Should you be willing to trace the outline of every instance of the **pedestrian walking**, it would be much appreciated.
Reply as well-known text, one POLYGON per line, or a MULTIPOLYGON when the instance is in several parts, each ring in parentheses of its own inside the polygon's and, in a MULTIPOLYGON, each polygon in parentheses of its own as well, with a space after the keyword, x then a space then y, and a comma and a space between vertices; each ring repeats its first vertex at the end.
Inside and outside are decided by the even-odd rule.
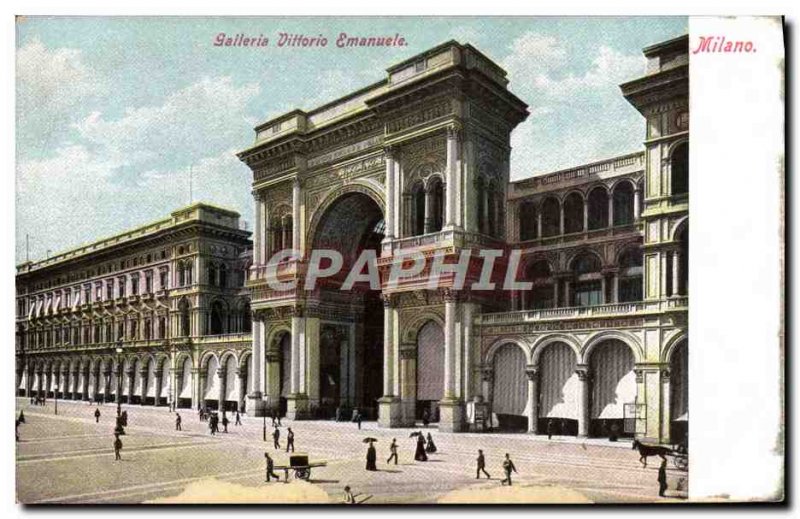
POLYGON ((387 460, 387 464, 390 464, 393 459, 396 466, 398 463, 398 448, 395 437, 392 441, 390 445, 390 451, 391 455, 390 456, 387 460))
POLYGON ((127 411, 123 411, 121 415, 121 422, 122 426, 127 427, 128 425, 128 415, 127 411))
POLYGON ((659 496, 662 497, 666 497, 665 492, 667 489, 667 475, 666 473, 667 461, 665 457, 661 456, 662 459, 661 464, 658 470, 659 496))
POLYGON ((491 479, 491 477, 485 469, 485 458, 482 450, 480 448, 478 451, 476 479, 480 479, 481 471, 485 475, 487 479, 491 479))
POLYGON ((99 423, 99 419, 101 415, 99 408, 95 410, 94 414, 95 420, 96 418, 96 423, 99 423))
POLYGON ((235 416, 235 425, 237 426, 241 426, 242 424, 239 411, 237 410, 236 409, 235 416))
POLYGON ((553 419, 552 418, 547 420, 547 430, 548 440, 552 439, 553 434, 555 429, 555 423, 553 419))
POLYGON ((291 428, 287 428, 287 443, 286 452, 290 452, 289 451, 291 447, 291 452, 295 452, 294 441, 294 434, 291 428))
POLYGON ((228 427, 229 421, 226 415, 226 414, 223 413, 222 422, 223 427, 223 431, 224 433, 228 433, 228 427))
POLYGON ((362 420, 362 416, 360 412, 361 411, 359 411, 356 416, 356 420, 357 424, 359 430, 361 430, 362 420))
POLYGON ((430 414, 428 409, 424 409, 422 417, 423 425, 423 426, 427 428, 430 422, 430 414))
POLYGON ((417 437, 417 442, 415 454, 414 460, 418 461, 427 461, 428 459, 425 449, 425 438, 421 432, 414 433, 417 437))
POLYGON ((506 477, 501 482, 502 485, 508 484, 510 487, 512 484, 512 472, 518 472, 510 457, 508 453, 506 453, 505 458, 503 462, 503 468, 506 477))
POLYGON ((437 452, 437 448, 433 441, 431 433, 427 433, 427 439, 426 452, 429 453, 433 453, 437 452))
POLYGON ((276 416, 277 414, 275 410, 273 409, 271 413, 272 426, 275 427, 276 427, 276 416))
POLYGON ((214 417, 212 416, 209 420, 209 424, 210 434, 213 436, 217 435, 216 434, 216 430, 214 417))
POLYGON ((175 426, 175 430, 178 431, 182 431, 182 419, 179 413, 176 413, 175 426))
POLYGON ((119 435, 115 435, 115 440, 113 445, 114 447, 115 457, 115 461, 117 460, 121 460, 121 452, 123 445, 119 435))
POLYGON ((279 449, 281 448, 279 443, 280 433, 280 429, 276 426, 274 431, 273 433, 274 447, 275 449, 279 449))
POLYGON ((374 442, 370 440, 366 458, 366 471, 377 471, 376 461, 377 457, 376 450, 374 446, 374 442))
POLYGON ((266 482, 270 483, 273 477, 276 481, 280 481, 280 477, 274 473, 274 462, 270 455, 265 451, 266 467, 266 482))

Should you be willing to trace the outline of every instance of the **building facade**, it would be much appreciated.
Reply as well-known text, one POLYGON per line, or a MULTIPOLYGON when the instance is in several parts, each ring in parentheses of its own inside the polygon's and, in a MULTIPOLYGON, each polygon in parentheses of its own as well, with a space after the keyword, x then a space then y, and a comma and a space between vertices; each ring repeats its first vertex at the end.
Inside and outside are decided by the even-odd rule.
POLYGON ((17 313, 16 338, 18 394, 101 402, 116 401, 121 394, 121 402, 146 405, 201 406, 243 408, 249 375, 250 319, 249 295, 243 284, 251 261, 250 232, 240 229, 238 213, 204 204, 195 204, 173 212, 169 218, 36 262, 26 262, 16 267, 17 313))
MULTIPOLYGON (((673 443, 685 438, 688 422, 688 42, 687 36, 644 49, 648 62, 646 75, 621 86, 622 94, 645 118, 644 151, 511 183, 511 133, 528 115, 527 105, 509 91, 507 73, 474 47, 450 41, 389 68, 384 80, 310 111, 295 110, 257 126, 255 143, 238 155, 252 170, 255 217, 252 256, 246 255, 247 233, 239 230, 232 215, 229 226, 212 232, 200 214, 214 209, 197 207, 196 236, 161 230, 159 247, 168 251, 157 267, 172 273, 167 293, 145 300, 77 304, 52 314, 52 278, 102 263, 97 253, 18 267, 19 389, 52 391, 52 374, 67 373, 63 386, 87 399, 113 385, 115 334, 102 336, 103 323, 139 329, 145 314, 166 319, 166 337, 148 341, 123 340, 129 396, 149 402, 151 393, 185 406, 214 405, 221 400, 258 416, 277 410, 294 419, 328 418, 357 409, 386 427, 411 426, 424 415, 439 423, 440 430, 461 431, 486 426, 537 433, 551 432, 584 436, 629 435, 673 443), (466 287, 481 277, 481 266, 473 260, 486 250, 501 250, 497 272, 511 272, 523 285, 514 290, 461 288, 447 275, 432 286, 427 285, 435 258, 455 264, 463 251, 471 251, 466 287), (216 244, 219 263, 247 280, 221 289, 195 276, 185 289, 175 276, 183 254, 192 254, 194 273, 207 272, 216 244), (313 287, 304 285, 314 250, 334 249, 343 256, 343 269, 313 287), (366 251, 375 255, 380 284, 357 283, 352 290, 340 290, 347 272, 366 251), (101 322, 98 345, 43 338, 54 328, 101 322), (391 284, 388 273, 416 252, 425 259, 418 273, 391 284), (221 301, 229 319, 213 320, 215 302, 221 301), (298 253, 269 265, 270 260, 289 249, 298 253)), ((104 286, 123 274, 101 272, 56 286, 68 298, 85 287, 104 286)), ((139 256, 156 249, 147 239, 130 239, 139 256)))

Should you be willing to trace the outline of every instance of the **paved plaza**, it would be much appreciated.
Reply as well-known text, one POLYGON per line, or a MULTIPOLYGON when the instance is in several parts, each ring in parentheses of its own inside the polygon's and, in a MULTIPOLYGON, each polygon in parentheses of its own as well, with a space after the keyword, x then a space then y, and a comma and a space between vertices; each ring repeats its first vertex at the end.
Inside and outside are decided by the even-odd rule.
MULTIPOLYGON (((329 494, 331 502, 338 502, 346 484, 367 504, 404 503, 434 503, 475 490, 475 496, 500 488, 502 456, 509 452, 519 471, 508 494, 534 489, 566 489, 585 500, 596 502, 639 502, 661 500, 657 495, 657 458, 650 458, 647 469, 642 467, 629 442, 614 444, 598 439, 581 441, 571 438, 534 437, 523 434, 440 433, 433 427, 429 429, 439 450, 426 462, 413 461, 415 439, 408 437, 412 429, 381 429, 373 422, 365 422, 360 431, 355 424, 320 421, 283 421, 281 445, 285 447, 286 425, 295 431, 297 452, 307 453, 312 461, 326 461, 328 466, 313 469, 309 483, 329 494), (378 472, 365 471, 366 445, 361 441, 368 436, 377 438, 378 472), (478 447, 485 451, 490 479, 475 480, 475 461, 478 447), (399 465, 386 465, 391 439, 398 438, 399 465)), ((126 406, 130 419, 123 441, 122 461, 114 461, 113 444, 115 405, 102 405, 100 423, 95 423, 94 404, 58 401, 58 416, 50 399, 45 407, 30 405, 28 399, 17 399, 17 413, 23 409, 26 422, 19 427, 21 441, 17 444, 16 465, 17 498, 21 503, 138 503, 179 495, 187 486, 209 478, 267 492, 277 492, 288 485, 264 482, 264 451, 270 452, 278 465, 288 462, 286 451, 273 449, 269 419, 267 443, 262 440, 263 419, 243 417, 243 426, 228 425, 229 433, 210 436, 207 423, 200 421, 195 411, 182 409, 183 431, 175 431, 173 414, 165 408, 126 406)), ((682 499, 686 490, 676 491, 676 485, 687 475, 670 467, 668 497, 682 499)))

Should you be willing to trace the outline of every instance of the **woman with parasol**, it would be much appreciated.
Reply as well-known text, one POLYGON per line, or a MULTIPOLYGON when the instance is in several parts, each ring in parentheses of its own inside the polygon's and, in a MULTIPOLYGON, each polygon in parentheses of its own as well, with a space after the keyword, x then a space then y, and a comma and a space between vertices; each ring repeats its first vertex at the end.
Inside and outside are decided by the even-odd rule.
POLYGON ((425 448, 425 440, 424 435, 418 431, 410 434, 411 438, 412 437, 416 436, 417 442, 415 454, 414 459, 417 461, 427 461, 428 459, 425 448))
POLYGON ((366 471, 377 471, 376 462, 377 457, 376 450, 373 443, 377 441, 377 439, 370 437, 363 439, 363 443, 368 443, 369 445, 366 458, 366 471))

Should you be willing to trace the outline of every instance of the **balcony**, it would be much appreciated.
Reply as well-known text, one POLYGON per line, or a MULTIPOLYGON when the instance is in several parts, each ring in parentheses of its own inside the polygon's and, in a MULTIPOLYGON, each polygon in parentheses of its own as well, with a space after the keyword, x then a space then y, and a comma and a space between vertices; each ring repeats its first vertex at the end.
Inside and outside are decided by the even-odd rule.
POLYGON ((669 311, 688 311, 688 296, 681 296, 655 301, 618 303, 581 307, 569 307, 550 309, 515 311, 486 314, 477 317, 479 325, 496 325, 517 324, 544 321, 598 318, 602 317, 655 315, 669 311))

